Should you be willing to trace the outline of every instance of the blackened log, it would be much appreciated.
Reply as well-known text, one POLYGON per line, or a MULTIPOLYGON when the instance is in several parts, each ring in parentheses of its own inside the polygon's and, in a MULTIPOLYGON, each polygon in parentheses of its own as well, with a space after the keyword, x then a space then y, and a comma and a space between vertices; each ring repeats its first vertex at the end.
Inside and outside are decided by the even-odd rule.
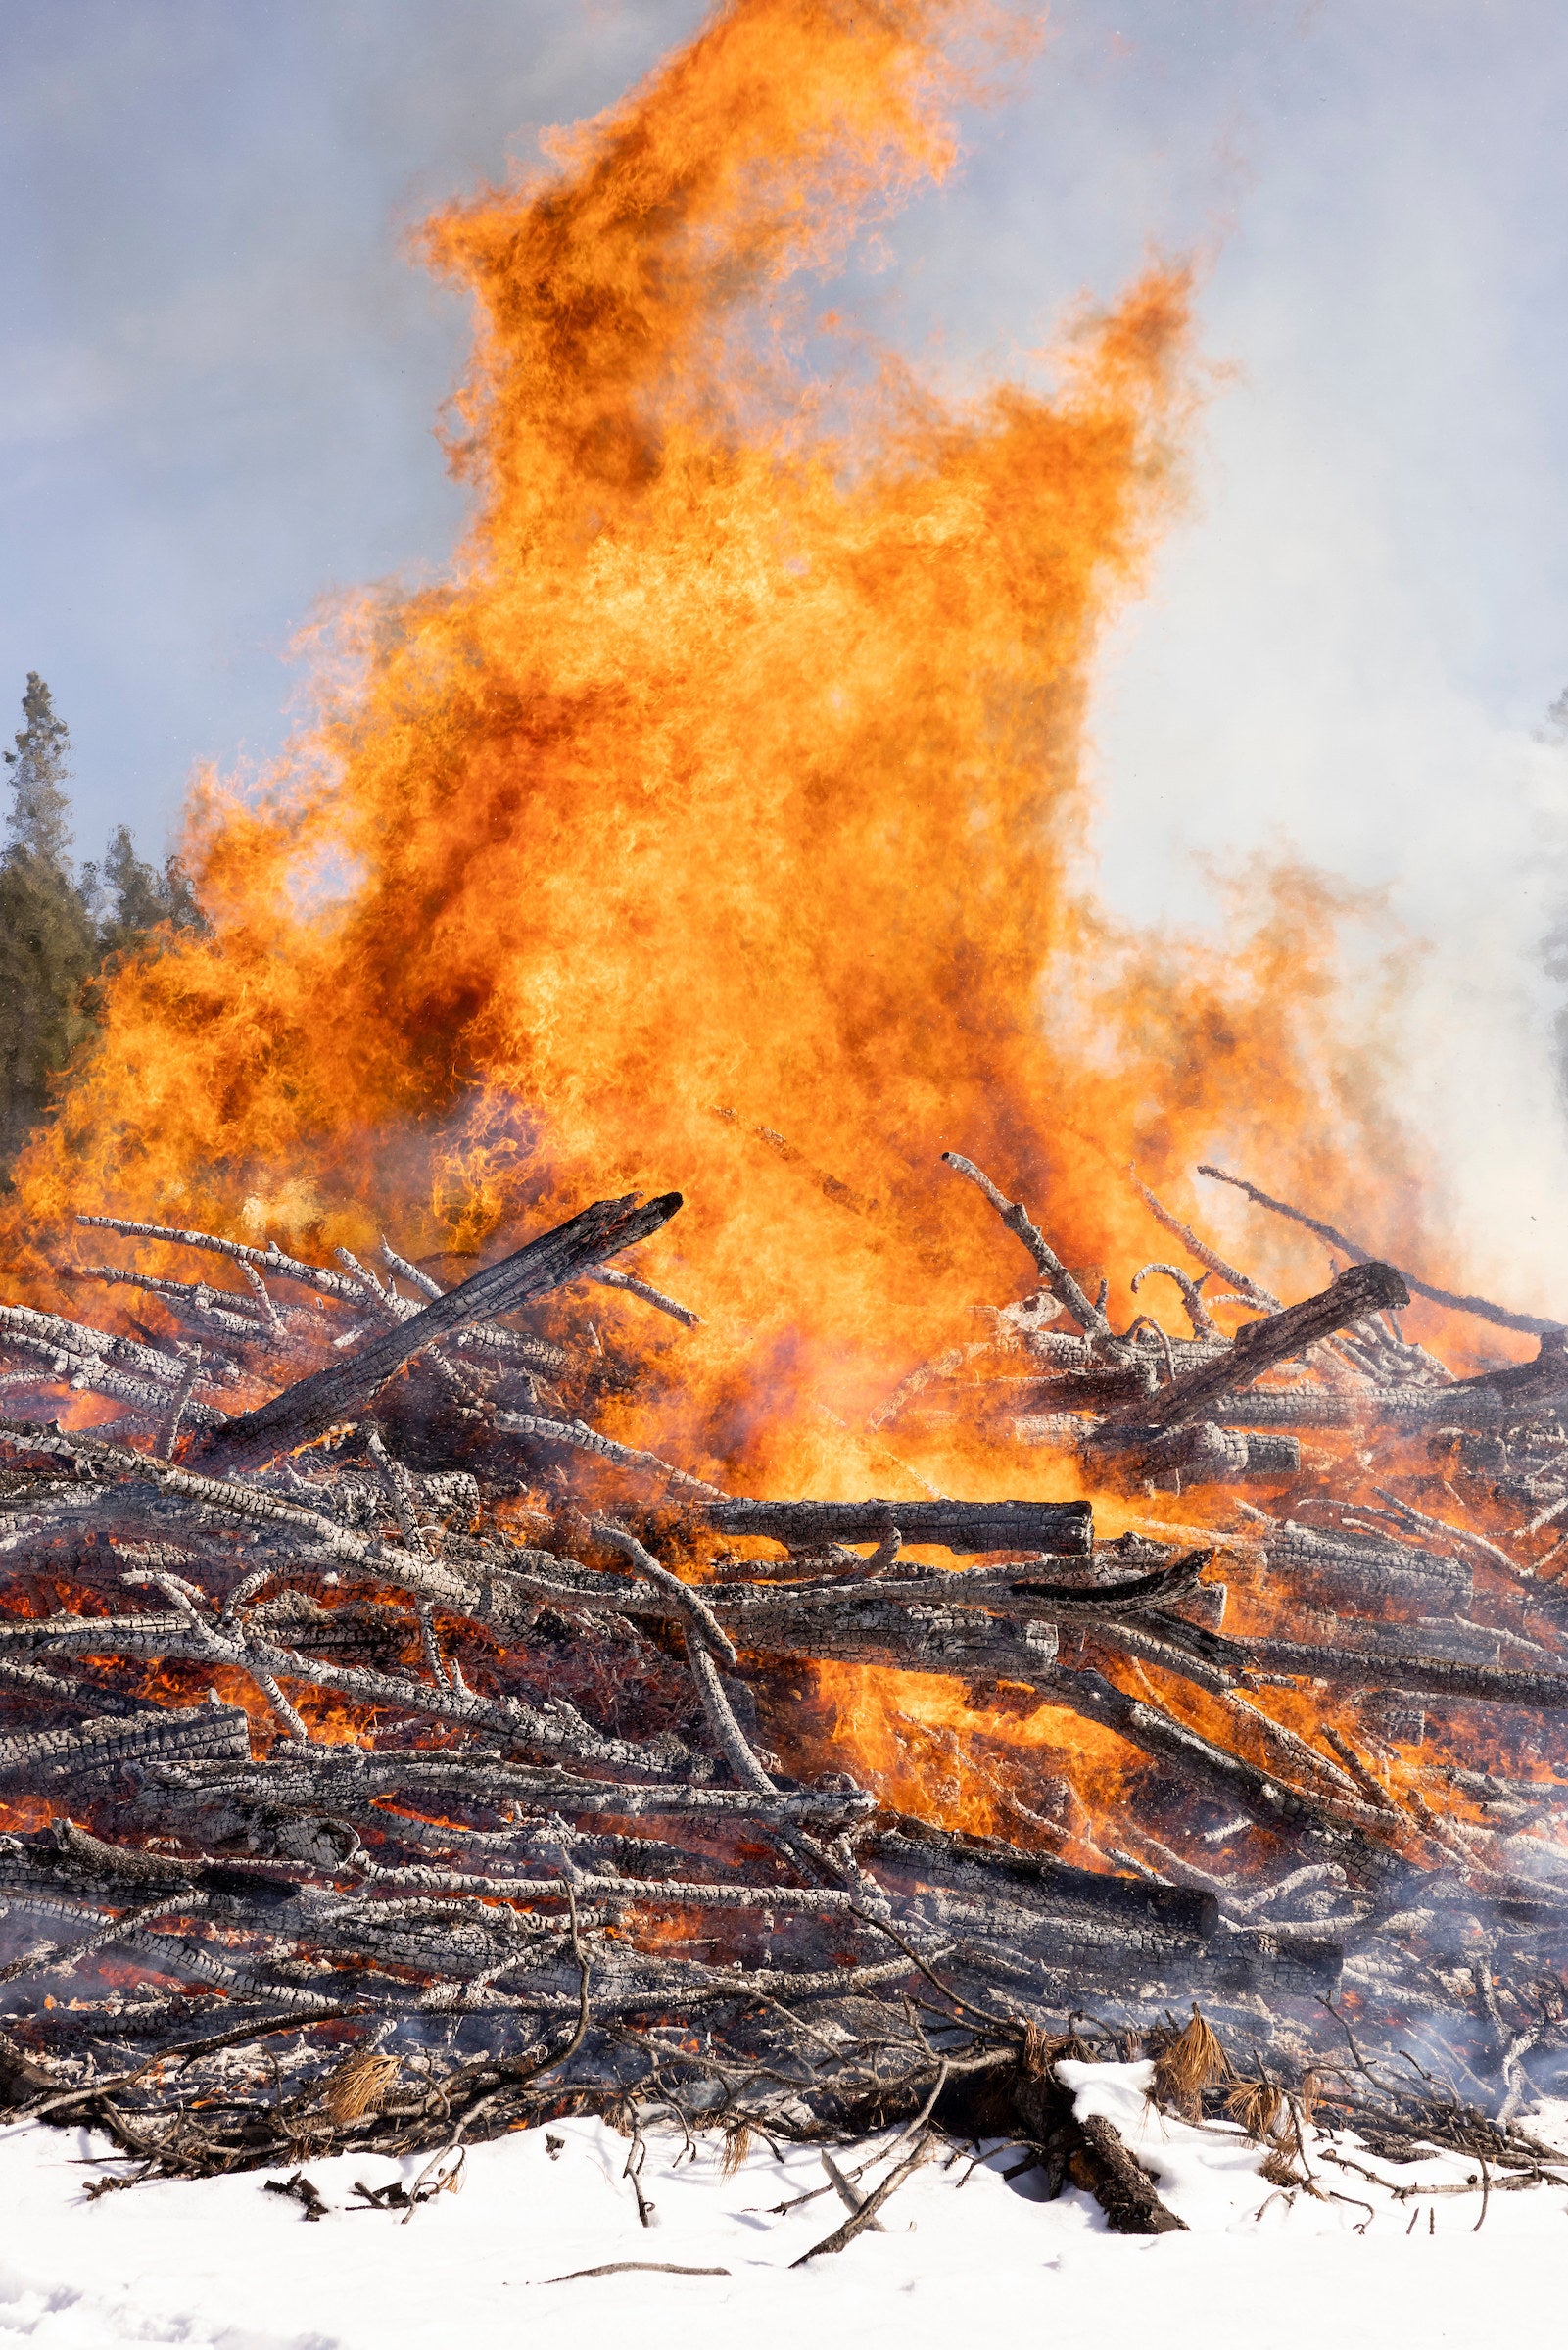
POLYGON ((1205 1953, 1207 1979, 1215 1989, 1279 1996, 1330 1998, 1339 1989, 1344 1959, 1343 1944, 1326 1937, 1284 1927, 1247 1926, 1217 1936, 1207 1945, 1205 1953))
POLYGON ((1540 1332, 1536 1357, 1522 1364, 1503 1366, 1454 1382, 1459 1393, 1494 1397, 1506 1404, 1511 1411, 1524 1412, 1550 1408, 1560 1403, 1568 1392, 1568 1330, 1560 1326, 1540 1332))
POLYGON ((1086 1557, 1092 1549, 1092 1509, 1088 1503, 870 1500, 858 1502, 774 1501, 738 1498, 696 1508, 691 1515, 727 1536, 762 1536, 795 1549, 817 1544, 879 1541, 890 1526, 899 1529, 906 1546, 932 1545, 965 1555, 992 1551, 1015 1550, 1086 1557))
POLYGON ((194 1708, 154 1710, 136 1715, 91 1719, 71 1727, 30 1733, 0 1742, 0 1781, 23 1779, 38 1784, 81 1777, 108 1777, 126 1766, 156 1760, 250 1760, 249 1718, 241 1708, 211 1703, 194 1708))
POLYGON ((360 1415, 378 1390, 412 1357, 439 1339, 535 1301, 610 1256, 659 1230, 683 1204, 680 1193, 671 1193, 638 1206, 635 1195, 599 1203, 451 1290, 343 1361, 290 1386, 258 1410, 237 1417, 200 1443, 193 1455, 204 1468, 226 1472, 255 1467, 360 1415))
POLYGON ((1148 1632, 1166 1654, 1155 1659, 1179 1673, 1193 1661, 1237 1684, 1251 1671, 1295 1676, 1368 1689, 1394 1690, 1544 1710, 1568 1709, 1568 1672, 1522 1669, 1468 1657, 1434 1655, 1389 1639, 1349 1647, 1262 1638, 1239 1640, 1190 1625, 1161 1609, 1149 1609, 1129 1625, 1113 1618, 1091 1628, 1102 1643, 1129 1646, 1136 1653, 1146 1653, 1128 1633, 1148 1632))
MULTIPOLYGON (((1329 1389, 1304 1384, 1292 1390, 1279 1389, 1221 1395, 1207 1410, 1219 1423, 1274 1427, 1349 1427, 1430 1426, 1484 1431, 1516 1423, 1536 1413, 1561 1408, 1568 1396, 1563 1387, 1530 1394, 1478 1380, 1439 1386, 1371 1386, 1329 1389)), ((1518 1367, 1534 1372, 1536 1364, 1518 1367)))
POLYGON ((874 1583, 863 1596, 841 1597, 831 1604, 767 1605, 742 1613, 727 1605, 731 1595, 715 1595, 738 1644, 753 1652, 875 1665, 888 1670, 943 1673, 958 1677, 1016 1681, 1029 1686, 1051 1671, 1059 1648, 1056 1627, 1048 1618, 1019 1620, 973 1607, 942 1607, 938 1591, 933 1604, 894 1606, 879 1601, 874 1583))
POLYGON ((113 1887, 108 1898, 119 1899, 120 1886, 189 1888, 243 1909, 271 1910, 298 1899, 301 1889, 297 1880, 251 1866, 241 1869, 205 1856, 193 1858, 106 1843, 68 1819, 56 1825, 55 1871, 64 1877, 79 1877, 94 1887, 113 1887))
POLYGON ((1399 1652, 1378 1648, 1320 1648, 1310 1644, 1262 1639, 1228 1645, 1261 1672, 1295 1675, 1371 1690, 1386 1690, 1551 1711, 1568 1708, 1568 1672, 1541 1672, 1399 1652))
POLYGON ((1071 1627, 1075 1637, 1071 1655, 1064 1655, 1063 1661, 1087 1660, 1095 1650, 1132 1657, 1176 1675, 1214 1694, 1227 1694, 1240 1686, 1246 1667, 1234 1665, 1226 1655, 1209 1654, 1201 1644, 1210 1637, 1202 1628, 1184 1625, 1180 1620, 1152 1613, 1146 1617, 1117 1617, 1071 1627))
POLYGON ((548 1815, 630 1817, 682 1814, 845 1821, 867 1812, 873 1799, 851 1784, 764 1797, 751 1791, 679 1783, 659 1784, 594 1779, 554 1766, 521 1764, 495 1753, 410 1750, 373 1752, 342 1746, 275 1753, 266 1759, 149 1761, 141 1776, 159 1804, 192 1811, 253 1805, 309 1812, 352 1809, 376 1798, 401 1797, 490 1811, 518 1806, 548 1815))
POLYGON ((1214 1400, 1251 1381, 1268 1367, 1301 1352, 1368 1313, 1409 1304, 1408 1290, 1400 1274, 1390 1266, 1374 1263, 1350 1267, 1325 1291, 1240 1328, 1229 1352, 1180 1372, 1146 1401, 1127 1407, 1107 1429, 1168 1427, 1201 1414, 1214 1400))
POLYGON ((1140 1465, 1158 1487, 1184 1487, 1195 1484, 1228 1483, 1296 1476, 1301 1466, 1300 1444, 1293 1435, 1261 1434, 1216 1425, 1207 1419, 1172 1429, 1144 1451, 1140 1465))
POLYGON ((1141 2235, 1186 2230, 1186 2224, 1164 2204, 1148 2175, 1137 2164, 1112 2123, 1099 2116, 1077 2119, 1070 2094, 1050 2070, 1035 2072, 1021 2066, 1012 2087, 1013 2103, 1030 2140, 1041 2148, 1048 2179, 1056 2191, 1068 2179, 1094 2197, 1104 2211, 1110 2231, 1141 2235))
POLYGON ((1102 2116, 1090 2115, 1079 2123, 1084 2144, 1070 2166, 1075 2180, 1080 2178, 1101 2204, 1112 2231, 1150 2235, 1170 2231, 1186 2231, 1186 2224, 1163 2202, 1153 2183, 1128 2151, 1112 2122, 1102 2116))
POLYGON ((1069 1371, 1043 1378, 1020 1378, 990 1382, 984 1392, 998 1400, 1011 1400, 1020 1413, 1099 1412, 1135 1404, 1156 1392, 1158 1368, 1151 1353, 1150 1360, 1121 1365, 1097 1366, 1083 1371, 1069 1371))
POLYGON ((1110 1729, 1187 1781, 1234 1800, 1258 1822, 1307 1833, 1332 1846, 1334 1855, 1375 1879, 1403 1864, 1368 1831, 1382 1824, 1368 1806, 1359 1818, 1354 1809, 1285 1785, 1259 1766, 1205 1738, 1156 1706, 1126 1695, 1096 1669, 1057 1669, 1039 1676, 1033 1683, 1047 1699, 1110 1729))
POLYGON ((1015 1442, 1057 1450, 1079 1448, 1091 1458, 1112 1452, 1161 1489, 1293 1476, 1300 1470, 1300 1446, 1294 1436, 1246 1433, 1206 1420, 1162 1431, 1129 1415, 1096 1423, 1077 1414, 1022 1415, 1010 1422, 1015 1442))
POLYGON ((1162 1606, 1189 1597, 1199 1589, 1201 1575, 1216 1555, 1214 1548, 1192 1551, 1177 1561, 1117 1582, 1087 1586, 1072 1586, 1021 1578, 1006 1586, 1010 1595, 1045 1604, 1041 1612, 1100 1616, 1115 1615, 1162 1606))
MULTIPOLYGON (((805 1610, 862 1609, 896 1642, 896 1610, 908 1607, 983 1609, 1000 1615, 1100 1619, 1220 1589, 1200 1586, 1200 1575, 1216 1554, 1206 1549, 1143 1575, 1106 1584, 1037 1580, 1016 1562, 956 1569, 915 1566, 840 1581, 816 1576, 763 1581, 736 1578, 703 1587, 703 1597, 737 1639, 765 1647, 768 1625, 805 1610)), ((611 1596, 618 1615, 674 1618, 678 1612, 660 1592, 538 1553, 530 1556, 547 1560, 547 1572, 528 1574, 525 1587, 551 1602, 602 1607, 611 1596)), ((850 1555, 845 1573, 868 1564, 850 1555)), ((747 1562, 766 1571, 769 1562, 747 1562)))
POLYGON ((1468 1607, 1473 1595, 1473 1574, 1469 1561, 1397 1541, 1391 1537, 1366 1538, 1344 1532, 1330 1534, 1289 1519, 1259 1535, 1270 1576, 1299 1577, 1302 1587, 1339 1606, 1375 1603, 1381 1607, 1398 1599, 1408 1599, 1427 1612, 1468 1607))
POLYGON ((975 1894, 935 1885, 906 1896, 899 1913, 924 1923, 933 1934, 959 1936, 956 1947, 982 1983, 989 1976, 1008 1979, 1008 1971, 1022 1966, 1024 1981, 1033 1968, 1037 1990, 1044 1975, 1069 1986, 1074 1999, 1090 1994, 1137 1995, 1144 1987, 1208 1983, 1210 1976, 1209 1954, 1213 1945, 1155 1922, 1107 1916, 1067 1904, 1052 1908, 975 1894))
POLYGON ((1052 1908, 1078 1907, 1120 1920, 1157 1922, 1173 1931, 1204 1940, 1218 1928, 1218 1899, 1210 1892, 1144 1879, 1085 1871, 1044 1854, 1026 1852, 999 1839, 969 1836, 902 1814, 883 1815, 870 1833, 856 1838, 856 1847, 918 1879, 937 1872, 941 1881, 991 1894, 1000 1882, 1020 1888, 1052 1908))

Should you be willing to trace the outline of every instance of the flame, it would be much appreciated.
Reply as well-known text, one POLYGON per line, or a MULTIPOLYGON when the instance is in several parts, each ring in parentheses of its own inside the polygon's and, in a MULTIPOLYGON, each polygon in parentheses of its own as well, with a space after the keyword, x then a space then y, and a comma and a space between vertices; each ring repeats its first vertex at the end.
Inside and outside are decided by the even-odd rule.
MULTIPOLYGON (((214 926, 112 982, 103 1034, 20 1170, 5 1243, 37 1297, 51 1281, 30 1241, 84 1206, 309 1243, 364 1245, 385 1224, 406 1250, 479 1249, 612 1189, 681 1187, 690 1203, 645 1269, 702 1313, 703 1326, 622 1421, 708 1475, 780 1490, 886 1490, 898 1464, 856 1429, 905 1367, 974 1331, 968 1308, 1022 1290, 1027 1261, 936 1157, 959 1147, 1030 1201, 1071 1262, 1131 1271, 1153 1231, 1117 1169, 1132 1159, 1158 1183, 1208 1151, 1240 1150, 1311 1181, 1400 1163, 1369 1069, 1338 1039, 1327 979, 1337 907, 1303 876, 1284 875, 1230 957, 1117 935, 1084 888, 1083 710, 1094 648, 1180 495, 1180 441, 1192 404, 1185 271, 1160 265, 1062 341, 1051 393, 1005 381, 957 404, 807 308, 812 283, 901 197, 952 169, 955 114, 1028 30, 967 0, 733 0, 616 109, 555 140, 552 166, 436 215, 422 236, 432 265, 473 290, 479 326, 451 449, 479 502, 470 537, 440 588, 357 599, 314 642, 317 717, 277 769, 252 789, 204 778, 189 808, 187 849, 214 926)), ((968 1444, 924 1476, 994 1475, 968 1444)))
MULTIPOLYGON (((971 1308, 1023 1291, 1028 1261, 970 1190, 937 1166, 947 1146, 981 1162, 1128 1319, 1130 1272, 1170 1250, 1123 1170, 1176 1194, 1198 1160, 1240 1161, 1292 1196, 1323 1197, 1392 1250, 1412 1245, 1410 1154, 1335 990, 1337 926, 1354 905, 1298 870, 1245 880, 1228 953, 1119 933, 1091 892, 1084 718, 1096 648, 1177 506, 1195 389, 1184 268, 1155 264, 1107 311, 1084 310, 1049 356, 1050 391, 1003 381, 957 402, 811 304, 815 286, 902 198, 953 169, 958 108, 980 103, 1030 28, 978 0, 732 0, 618 108, 554 139, 549 167, 439 213, 422 232, 428 262, 474 295, 475 354, 452 409, 451 462, 475 494, 473 527, 440 587, 352 599, 309 638, 315 716, 260 782, 200 780, 183 843, 213 924, 109 982, 103 1029, 0 1207, 5 1261, 30 1301, 71 1300, 49 1264, 78 1208, 281 1241, 310 1254, 390 1234, 413 1256, 497 1249, 610 1191, 682 1189, 689 1204, 639 1268, 703 1317, 683 1335, 598 1291, 592 1311, 641 1352, 643 1378, 599 1423, 733 1489, 766 1493, 1075 1493, 1071 1461, 1012 1450, 978 1422, 879 1437, 866 1423, 910 1367, 974 1337, 971 1308)), ((1142 1763, 1078 1716, 931 1678, 820 1663, 804 1712, 890 1803, 1102 1861, 1083 1823, 1127 1811, 1142 1763), (1056 1759, 1071 1761, 1060 1822, 1028 1808, 1056 1759)), ((318 1739, 366 1739, 359 1715, 329 1692, 294 1693, 318 1739)), ((1229 1742, 1237 1728, 1186 1686, 1160 1687, 1172 1711, 1229 1742)), ((189 1703, 210 1672, 149 1667, 138 1695, 189 1703)), ((276 1725, 243 1675, 217 1674, 265 1744, 276 1725)), ((1308 1736, 1309 1702, 1270 1691, 1268 1711, 1308 1736)), ((1275 1234, 1264 1274, 1320 1260, 1275 1234)), ((1161 1516, 1205 1521, 1205 1498, 1167 1497, 1161 1516)), ((1144 1511, 1099 1495, 1104 1533, 1144 1511)), ((110 1415, 102 1398, 70 1398, 78 1422, 110 1415)))
POLYGON ((994 1708, 982 1696, 939 1675, 887 1672, 822 1660, 813 1666, 816 1704, 826 1713, 829 1734, 809 1760, 828 1769, 846 1748, 854 1751, 858 1777, 886 1804, 971 1834, 999 1834, 1026 1846, 1043 1842, 1060 1853, 1070 1853, 1091 1811, 1098 1817, 1115 1816, 1138 1776, 1138 1766, 1119 1738, 1022 1690, 1020 1711, 994 1708), (1040 1777, 1054 1765, 1067 1767, 1067 1810, 1060 1822, 1039 1817, 1040 1777), (1005 1750, 1009 1767, 1000 1770, 986 1757, 985 1748, 1005 1750), (1016 1779, 1013 1764, 1023 1766, 1025 1776, 1016 1779))
MULTIPOLYGON (((883 1442, 866 1423, 908 1367, 974 1336, 970 1308, 1024 1289, 1027 1260, 938 1156, 957 1147, 1025 1200, 1074 1267, 1107 1271, 1123 1320, 1128 1274, 1165 1243, 1122 1171, 1130 1161, 1162 1190, 1202 1158, 1242 1159, 1294 1192, 1365 1208, 1388 1245, 1408 1231, 1404 1142, 1381 1105, 1376 1059, 1341 1028, 1332 976, 1342 898, 1299 871, 1254 879, 1229 954, 1119 934, 1089 891, 1083 713, 1097 647, 1178 504, 1194 391, 1184 269, 1161 264, 1060 340, 1049 392, 1004 381, 957 403, 811 305, 812 289, 900 199, 954 168, 957 113, 1028 39, 1028 26, 974 0, 734 0, 618 108, 553 140, 551 167, 439 213, 422 232, 427 260, 475 297, 475 355, 452 410, 451 459, 477 500, 471 533, 441 587, 354 599, 311 638, 315 719, 260 784, 201 780, 184 844, 214 925, 110 981, 103 1032, 23 1163, 4 1215, 6 1259, 37 1299, 55 1284, 35 1246, 82 1207, 323 1249, 392 1234, 412 1255, 498 1247, 609 1190, 681 1188, 689 1205, 642 1268, 704 1318, 675 1341, 637 1305, 594 1299, 645 1356, 641 1384, 600 1414, 605 1426, 734 1488, 790 1493, 1076 1491, 1076 1467, 963 1421, 883 1442)), ((819 1664, 813 1713, 887 1799, 968 1828, 1073 1843, 1087 1810, 1114 1818, 1138 1771, 1119 1740, 1047 1704, 1016 1709, 950 1682, 819 1664), (1054 1828, 986 1757, 1001 1748, 1039 1770, 1069 1756, 1072 1813, 1054 1828)), ((321 1691, 298 1699, 317 1738, 366 1738, 355 1709, 321 1691)), ((137 1695, 188 1703, 207 1670, 149 1667, 137 1695)), ((1160 1692, 1175 1713, 1228 1741, 1238 1728, 1183 1685, 1160 1692)), ((217 1675, 265 1742, 276 1725, 243 1675, 217 1675)), ((1270 1694, 1280 1722, 1309 1732, 1307 1701, 1270 1694)), ((1130 1511, 1101 1495, 1106 1533, 1130 1511)), ((114 1407, 71 1398, 83 1423, 114 1407)))

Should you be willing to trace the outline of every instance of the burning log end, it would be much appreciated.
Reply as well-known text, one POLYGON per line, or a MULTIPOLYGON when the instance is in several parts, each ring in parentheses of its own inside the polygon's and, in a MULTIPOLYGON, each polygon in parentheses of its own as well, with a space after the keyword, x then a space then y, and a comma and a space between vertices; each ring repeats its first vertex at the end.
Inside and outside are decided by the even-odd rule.
POLYGON ((1262 1434, 1222 1427, 1207 1420, 1171 1431, 1148 1450, 1140 1463, 1157 1489, 1177 1491, 1198 1483, 1227 1483, 1296 1476, 1301 1466, 1300 1441, 1290 1434, 1262 1434))
POLYGON ((1391 1265, 1375 1260, 1347 1268, 1324 1291, 1239 1329, 1233 1342, 1236 1352, 1249 1356, 1260 1346, 1270 1349, 1289 1330, 1311 1328, 1331 1313, 1337 1318, 1329 1327, 1340 1328, 1371 1312, 1408 1307, 1411 1297, 1403 1276, 1391 1265))
POLYGON ((1344 1962, 1344 1945, 1326 1937, 1268 1926, 1244 1926, 1211 1943, 1212 1979, 1218 1988, 1332 1999, 1338 1992, 1344 1962))

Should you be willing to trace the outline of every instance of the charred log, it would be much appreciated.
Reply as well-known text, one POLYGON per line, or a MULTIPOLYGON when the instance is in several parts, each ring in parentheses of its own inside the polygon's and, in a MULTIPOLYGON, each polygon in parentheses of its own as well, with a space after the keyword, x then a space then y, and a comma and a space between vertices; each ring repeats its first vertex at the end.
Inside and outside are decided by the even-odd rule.
MULTIPOLYGON (((1545 1546, 1568 1488, 1554 1362, 1458 1383, 1376 1316, 1400 1302, 1399 1278, 1371 1265, 1286 1308, 1160 1217, 1259 1319, 1227 1340, 1198 1280, 1161 1265, 1192 1331, 1173 1339, 1144 1312, 1125 1332, 1017 1204, 956 1159, 1030 1255, 1048 1294, 991 1316, 995 1335, 909 1375, 877 1422, 932 1391, 988 1445, 1046 1441, 1136 1516, 1136 1491, 1219 1496, 1223 1532, 1152 1526, 1097 1547, 1087 1502, 747 1498, 592 1421, 596 1397, 632 1393, 636 1368, 573 1338, 566 1286, 667 1220, 677 1201, 604 1203, 450 1292, 386 1246, 387 1275, 147 1226, 162 1244, 205 1249, 246 1286, 138 1282, 179 1337, 128 1339, 17 1307, 0 1318, 8 1378, 50 1409, 85 1388, 123 1407, 113 1428, 0 1422, 0 1771, 16 1831, 0 1841, 11 2006, 0 2092, 151 2144, 173 2093, 155 2064, 176 2049, 207 2120, 155 2138, 190 2170, 283 2158, 302 2141, 412 2149, 581 2102, 618 2110, 654 2079, 682 2112, 810 2134, 899 2119, 919 2134, 960 2078, 991 2083, 1047 2156, 1138 2229, 1170 2221, 1113 2132, 1073 2120, 1037 2042, 1085 2007, 1142 2034, 1196 1991, 1282 2064, 1320 2048, 1342 1979, 1378 2022, 1436 1999, 1476 2065, 1520 2038, 1535 1986, 1568 1959, 1568 1902, 1552 1891, 1547 1769, 1568 1681, 1545 1546), (1367 1446, 1490 1414, 1504 1472, 1534 1479, 1522 1557, 1463 1507, 1363 1477, 1367 1446), (373 2114, 341 2121, 315 2030, 361 2030, 389 2084, 373 2114), (235 2099, 228 2053, 287 2027, 286 2094, 235 2099), (1290 1431, 1345 1424, 1360 1454, 1307 1453, 1290 1431), (1449 1988, 1486 1943, 1490 2006, 1449 1988), (832 1701, 846 1685, 875 1695, 864 1733, 832 1701), (1241 1498, 1262 1478, 1288 1488, 1273 1518, 1241 1498), (446 2050, 416 2083, 398 2052, 431 2047, 446 2050), (499 1322, 549 1296, 545 1330, 499 1322), (1082 1334, 1043 1326, 1053 1300, 1082 1334)), ((691 1312, 628 1276, 619 1295, 689 1329, 691 1312)))

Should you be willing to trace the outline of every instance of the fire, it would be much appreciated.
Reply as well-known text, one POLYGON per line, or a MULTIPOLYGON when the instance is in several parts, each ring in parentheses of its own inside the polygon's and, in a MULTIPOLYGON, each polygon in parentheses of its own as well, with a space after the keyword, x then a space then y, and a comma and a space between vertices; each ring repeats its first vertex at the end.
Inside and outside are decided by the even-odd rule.
MULTIPOLYGON (((613 1429, 751 1491, 908 1490, 897 1457, 858 1430, 906 1367, 974 1333, 970 1308, 1022 1290, 1024 1260, 936 1161, 946 1145, 972 1153, 1033 1204, 1074 1265, 1135 1268, 1154 1232, 1120 1167, 1172 1182, 1205 1152, 1235 1151, 1354 1207, 1402 1162, 1370 1072, 1337 1037, 1327 978, 1335 908, 1302 877, 1284 877, 1230 959, 1117 935, 1085 888, 1084 705, 1095 649, 1181 493, 1180 444, 1193 400, 1184 269, 1161 264, 1060 343, 1051 393, 1009 381, 945 401, 901 363, 808 312, 812 285, 870 222, 956 161, 955 112, 1027 34, 973 0, 734 0, 617 108, 556 140, 551 167, 441 212, 423 231, 430 264, 473 292, 478 327, 451 446, 478 511, 444 585, 352 601, 315 643, 316 720, 257 789, 205 778, 190 803, 186 851, 214 925, 114 982, 104 1034, 21 1169, 6 1255, 40 1300, 51 1276, 25 1244, 86 1207, 324 1248, 373 1240, 365 1200, 407 1253, 483 1249, 609 1190, 682 1188, 689 1204, 647 1268, 704 1318, 613 1429)), ((995 1477, 959 1439, 923 1457, 924 1478, 995 1477)))
POLYGON ((1018 1708, 991 1705, 982 1692, 962 1692, 954 1682, 936 1674, 888 1673, 821 1661, 813 1667, 816 1703, 827 1712, 831 1734, 814 1759, 828 1765, 835 1742, 853 1751, 862 1781, 889 1805, 969 1833, 1006 1836, 1027 1847, 1041 1843, 1060 1856, 1080 1858, 1093 1849, 1081 1841, 1091 1815, 1112 1816, 1135 1772, 1124 1744, 1096 1726, 1020 1690, 1018 1708), (1054 1765, 1071 1773, 1054 1783, 1062 1798, 1059 1816, 1040 1816, 1040 1773, 1052 1774, 1054 1765))

